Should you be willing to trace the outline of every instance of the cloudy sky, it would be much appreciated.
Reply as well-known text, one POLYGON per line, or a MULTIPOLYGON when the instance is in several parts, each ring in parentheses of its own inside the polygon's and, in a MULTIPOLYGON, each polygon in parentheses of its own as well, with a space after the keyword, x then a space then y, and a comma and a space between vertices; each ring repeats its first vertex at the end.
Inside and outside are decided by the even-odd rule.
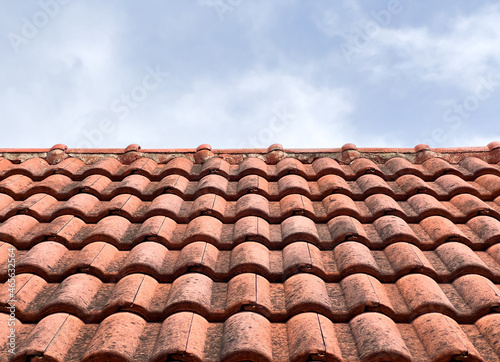
POLYGON ((60 142, 72 147, 123 147, 136 142, 144 148, 192 148, 207 142, 215 148, 262 148, 281 142, 286 148, 339 147, 350 141, 360 147, 412 147, 422 142, 434 147, 483 146, 500 138, 500 4, 496 1, 449 0, 445 1, 283 0, 88 1, 66 0, 14 1, 1 0, 0 25, 0 114, 1 118, 0 147, 49 147, 60 142))

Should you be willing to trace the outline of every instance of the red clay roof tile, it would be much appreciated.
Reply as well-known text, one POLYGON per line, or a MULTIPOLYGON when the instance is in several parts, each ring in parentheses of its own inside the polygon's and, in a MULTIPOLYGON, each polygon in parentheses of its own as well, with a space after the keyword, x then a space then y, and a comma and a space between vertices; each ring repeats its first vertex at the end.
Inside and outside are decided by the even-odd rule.
POLYGON ((194 150, 144 150, 134 144, 123 150, 74 150, 58 144, 50 150, 0 150, 0 252, 0 336, 2 359, 22 360, 83 361, 111 360, 128 361, 289 361, 321 360, 336 361, 396 361, 500 360, 500 160, 496 142, 482 148, 432 149, 422 144, 413 149, 363 149, 349 143, 340 149, 320 150, 288 150, 277 144, 266 150, 213 150, 209 144, 194 150), (9 354, 7 346, 10 290, 8 264, 13 249, 16 256, 16 355, 9 354))

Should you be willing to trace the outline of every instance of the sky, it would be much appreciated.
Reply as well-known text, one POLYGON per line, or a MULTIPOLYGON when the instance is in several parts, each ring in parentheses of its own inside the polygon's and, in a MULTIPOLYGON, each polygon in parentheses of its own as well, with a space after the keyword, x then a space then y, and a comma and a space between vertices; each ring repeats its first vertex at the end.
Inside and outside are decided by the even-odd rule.
POLYGON ((214 148, 264 148, 279 142, 286 148, 335 148, 353 142, 359 147, 411 147, 423 143, 433 147, 485 146, 492 141, 500 141, 500 3, 496 1, 442 0, 393 0, 385 1, 343 0, 210 0, 88 1, 65 0, 13 1, 0 0, 0 115, 1 119, 0 148, 46 148, 62 142, 72 148, 122 148, 135 143, 146 149, 194 148, 207 142, 214 148))

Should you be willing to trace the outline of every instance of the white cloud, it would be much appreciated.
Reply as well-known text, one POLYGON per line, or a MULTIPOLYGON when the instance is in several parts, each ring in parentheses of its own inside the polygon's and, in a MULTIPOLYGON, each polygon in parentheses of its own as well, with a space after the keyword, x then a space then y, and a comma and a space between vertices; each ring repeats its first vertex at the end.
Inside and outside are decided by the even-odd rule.
MULTIPOLYGON (((116 37, 119 33, 122 21, 120 11, 110 11, 96 12, 85 3, 72 2, 60 7, 56 15, 50 17, 50 22, 38 31, 37 35, 21 45, 17 54, 11 49, 6 49, 4 62, 8 64, 9 71, 3 71, 2 78, 7 86, 0 90, 0 105, 4 119, 10 121, 12 133, 18 133, 21 128, 25 130, 21 139, 16 139, 4 133, 0 139, 1 144, 22 147, 49 147, 56 143, 73 141, 78 137, 79 121, 84 115, 100 109, 109 109, 109 102, 120 94, 133 77, 131 72, 123 72, 123 68, 116 67, 116 37)), ((33 17, 32 13, 41 12, 40 8, 31 9, 20 16, 29 19, 33 17)), ((103 10, 111 10, 105 6, 103 10)), ((15 27, 12 31, 19 31, 15 27)))
POLYGON ((314 14, 313 19, 314 23, 319 30, 329 37, 333 37, 337 36, 346 37, 351 30, 357 25, 362 24, 370 18, 364 12, 362 7, 357 0, 342 0, 339 5, 339 2, 331 3, 333 5, 327 8, 323 6, 318 6, 314 14))
MULTIPOLYGON (((93 145, 100 147, 123 147, 130 143, 139 143, 144 147, 193 147, 209 141, 214 147, 266 146, 278 141, 286 147, 335 147, 351 141, 360 146, 406 146, 415 137, 405 127, 418 124, 418 129, 442 127, 442 113, 454 103, 462 101, 473 92, 480 76, 498 72, 500 56, 500 6, 483 7, 460 16, 450 15, 440 20, 436 12, 428 19, 418 14, 410 21, 410 3, 405 1, 403 13, 397 15, 372 38, 350 64, 346 62, 339 47, 339 39, 373 20, 372 9, 377 7, 364 1, 348 0, 332 6, 325 2, 305 5, 295 0, 229 2, 237 5, 220 20, 215 11, 201 2, 148 4, 123 3, 116 0, 105 4, 95 2, 68 2, 37 35, 21 48, 19 54, 2 48, 0 103, 2 121, 11 132, 2 135, 0 142, 4 147, 48 147, 61 141, 76 147, 89 135, 94 137, 93 145), (146 67, 155 65, 172 74, 124 119, 118 119, 110 105, 142 83, 146 67), (284 110, 292 116, 286 127, 276 127, 275 113, 284 110), (96 133, 104 118, 118 121, 113 131, 96 133), (405 121, 395 128, 395 114, 405 121), (415 98, 425 96, 431 88, 428 98, 414 102, 415 98), (327 36, 318 36, 318 28, 327 36)), ((32 17, 38 6, 16 8, 0 14, 0 19, 15 18, 2 26, 7 31, 19 29, 21 17, 32 17)), ((497 114, 494 94, 474 115, 483 117, 481 122, 488 123, 490 114, 497 114)), ((456 134, 472 131, 465 122, 456 134)), ((473 131, 478 135, 493 127, 482 126, 473 131)), ((420 9, 432 9, 428 3, 420 9)))
MULTIPOLYGON (((189 145, 195 146, 199 143, 211 142, 213 147, 266 147, 273 143, 280 142, 286 147, 333 147, 345 143, 353 129, 348 118, 353 109, 352 98, 348 90, 340 88, 336 89, 319 88, 305 79, 293 74, 271 72, 250 72, 224 82, 214 79, 198 80, 190 91, 175 99, 171 99, 153 113, 160 114, 165 123, 165 131, 152 136, 162 138, 163 142, 177 147, 189 145), (290 115, 289 121, 276 121, 275 116, 283 112, 290 115)), ((142 130, 138 126, 136 131, 142 133, 142 139, 152 130, 142 130)))
POLYGON ((314 19, 315 25, 325 34, 330 37, 339 36, 343 36, 347 29, 343 29, 342 21, 341 17, 339 13, 333 9, 319 10, 319 8, 316 15, 315 13, 314 19))
POLYGON ((462 15, 451 18, 442 19, 445 25, 445 29, 434 30, 428 26, 396 28, 392 27, 382 27, 379 34, 367 44, 366 49, 361 49, 358 56, 365 60, 369 57, 372 61, 368 64, 365 63, 364 70, 370 72, 374 65, 383 65, 383 73, 379 67, 379 76, 391 77, 396 74, 405 74, 416 80, 420 80, 436 82, 458 86, 468 89, 476 85, 478 77, 490 71, 498 70, 500 62, 500 17, 500 5, 489 5, 470 15, 462 15))

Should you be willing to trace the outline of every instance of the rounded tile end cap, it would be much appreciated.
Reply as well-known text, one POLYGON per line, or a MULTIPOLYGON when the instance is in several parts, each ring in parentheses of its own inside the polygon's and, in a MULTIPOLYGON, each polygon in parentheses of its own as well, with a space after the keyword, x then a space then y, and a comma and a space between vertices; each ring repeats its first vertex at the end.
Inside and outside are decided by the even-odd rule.
POLYGON ((124 152, 126 153, 129 152, 136 151, 136 152, 140 150, 141 148, 141 146, 137 144, 132 144, 126 147, 124 152))
POLYGON ((283 146, 280 144, 272 144, 272 145, 268 147, 267 152, 278 151, 283 151, 283 146))
POLYGON ((68 148, 68 146, 64 144, 57 144, 53 146, 50 150, 51 151, 55 150, 59 150, 66 151, 68 148))
POLYGON ((430 150, 430 149, 429 145, 425 144, 420 144, 416 146, 415 147, 415 151, 418 152, 426 150, 430 150))
POLYGON ((489 143, 487 146, 490 152, 491 151, 492 151, 500 148, 500 142, 496 141, 489 143))
POLYGON ((199 151, 206 150, 211 151, 212 149, 211 145, 209 144, 203 144, 199 146, 196 149, 197 153, 199 151))
POLYGON ((343 145, 341 149, 342 152, 350 150, 357 150, 357 146, 355 144, 351 143, 347 143, 343 145))

